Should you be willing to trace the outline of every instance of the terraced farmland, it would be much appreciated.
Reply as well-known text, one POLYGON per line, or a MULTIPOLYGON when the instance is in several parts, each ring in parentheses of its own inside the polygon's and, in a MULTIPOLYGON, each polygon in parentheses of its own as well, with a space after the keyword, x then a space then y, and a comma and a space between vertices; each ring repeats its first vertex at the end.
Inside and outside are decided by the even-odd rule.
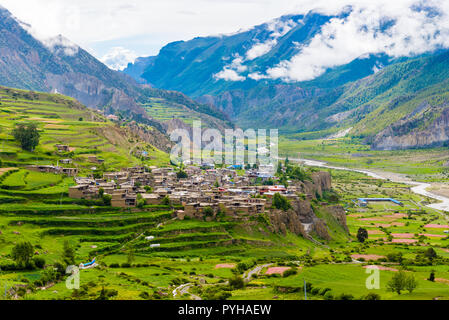
MULTIPOLYGON (((56 94, 48 94, 5 88, 0 87, 0 155, 5 165, 13 167, 22 167, 26 165, 44 165, 51 164, 56 165, 58 161, 64 157, 71 158, 82 168, 89 168, 93 166, 88 160, 88 156, 96 156, 104 160, 107 167, 117 169, 128 166, 139 164, 139 160, 133 157, 130 152, 138 140, 126 127, 120 127, 108 121, 101 115, 86 108, 73 99, 56 94), (38 126, 40 133, 40 144, 33 153, 22 150, 11 134, 12 130, 19 123, 34 123, 38 126), (55 144, 69 145, 70 150, 64 154, 56 154, 55 144)), ((168 157, 153 147, 145 143, 140 143, 141 147, 150 150, 150 161, 160 164, 162 162, 168 163, 168 157)), ((19 188, 24 186, 20 176, 23 172, 10 177, 7 182, 14 188, 19 188)), ((40 181, 39 177, 30 176, 29 180, 40 181)))

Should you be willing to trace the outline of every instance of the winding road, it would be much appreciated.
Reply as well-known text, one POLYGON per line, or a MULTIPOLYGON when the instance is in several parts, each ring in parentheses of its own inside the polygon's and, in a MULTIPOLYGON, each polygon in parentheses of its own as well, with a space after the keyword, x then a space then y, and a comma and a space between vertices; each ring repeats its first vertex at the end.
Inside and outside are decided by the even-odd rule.
POLYGON ((185 294, 189 294, 193 300, 202 300, 200 297, 189 292, 190 288, 194 285, 191 283, 186 283, 174 289, 172 293, 174 298, 176 298, 178 295, 182 297, 185 294))
POLYGON ((441 202, 427 205, 428 207, 442 211, 449 212, 449 198, 439 195, 433 193, 427 190, 431 185, 427 183, 413 181, 406 177, 400 174, 395 174, 384 172, 375 172, 364 169, 354 169, 350 168, 333 166, 321 161, 312 160, 304 159, 289 159, 292 161, 301 162, 308 166, 320 167, 338 170, 342 170, 356 172, 361 173, 367 175, 376 179, 387 180, 398 183, 402 183, 412 185, 411 191, 417 194, 431 198, 441 202))
POLYGON ((262 269, 270 266, 274 264, 266 264, 264 265, 259 265, 252 269, 246 272, 243 277, 246 284, 252 280, 252 275, 255 274, 259 274, 262 269))

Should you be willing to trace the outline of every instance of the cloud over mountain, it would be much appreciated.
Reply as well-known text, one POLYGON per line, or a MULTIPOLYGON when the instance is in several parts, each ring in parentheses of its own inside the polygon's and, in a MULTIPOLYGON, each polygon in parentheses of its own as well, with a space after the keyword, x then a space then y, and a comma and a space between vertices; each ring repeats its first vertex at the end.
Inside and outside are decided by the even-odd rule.
POLYGON ((103 56, 100 60, 113 70, 119 70, 121 71, 127 67, 128 63, 134 63, 138 56, 137 57, 136 53, 128 49, 121 47, 113 47, 107 54, 103 56))
POLYGON ((341 8, 334 4, 332 8, 316 8, 314 12, 326 14, 339 14, 321 27, 320 31, 307 43, 296 43, 297 54, 259 71, 246 74, 245 63, 268 54, 275 47, 279 40, 289 32, 299 21, 290 21, 286 22, 275 20, 267 25, 267 31, 273 32, 264 43, 255 38, 253 46, 246 52, 237 69, 235 63, 225 66, 222 72, 215 75, 216 78, 234 81, 241 81, 247 77, 255 80, 266 79, 280 79, 287 82, 311 80, 323 74, 327 69, 347 64, 358 58, 372 54, 385 54, 392 58, 413 56, 433 51, 437 49, 449 47, 449 4, 443 0, 421 1, 400 0, 394 1, 367 2, 363 1, 340 1, 341 8))

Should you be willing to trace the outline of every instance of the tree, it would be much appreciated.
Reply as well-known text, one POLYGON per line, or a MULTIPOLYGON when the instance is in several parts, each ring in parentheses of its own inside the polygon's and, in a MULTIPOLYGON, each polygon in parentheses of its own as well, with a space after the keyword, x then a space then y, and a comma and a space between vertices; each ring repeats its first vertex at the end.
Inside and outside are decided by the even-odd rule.
POLYGON ((13 130, 12 134, 16 141, 20 143, 23 150, 29 151, 33 151, 39 143, 40 134, 39 133, 36 124, 32 123, 33 124, 20 124, 13 130))
POLYGON ((67 265, 74 265, 75 263, 75 252, 74 250, 67 240, 65 242, 64 240, 62 258, 63 262, 67 265))
POLYGON ((308 180, 310 179, 310 175, 304 168, 297 166, 295 166, 290 170, 289 175, 292 179, 294 179, 302 181, 308 180))
POLYGON ((171 204, 170 199, 168 196, 166 196, 162 199, 161 203, 162 205, 169 206, 171 204))
POLYGON ((12 258, 17 264, 21 266, 25 266, 28 265, 31 259, 34 254, 33 247, 30 242, 21 242, 13 247, 11 254, 12 258))
POLYGON ((132 264, 135 260, 135 257, 133 249, 130 248, 127 253, 127 262, 128 264, 132 264))
POLYGON ((273 197, 273 202, 272 200, 273 207, 277 208, 275 209, 280 209, 284 211, 286 211, 290 209, 291 207, 291 205, 286 197, 283 196, 278 193, 275 193, 273 197))
POLYGON ((138 193, 137 198, 137 208, 142 209, 145 205, 145 201, 140 193, 139 195, 138 193))
POLYGON ((432 261, 433 260, 436 258, 437 258, 437 254, 435 250, 432 248, 428 248, 425 252, 424 254, 428 259, 432 261))
POLYGON ((405 289, 411 293, 415 290, 418 284, 417 280, 415 278, 411 273, 410 275, 406 276, 405 283, 405 289))
POLYGON ((387 284, 387 287, 389 291, 395 292, 400 295, 401 293, 406 287, 407 276, 404 271, 400 270, 400 271, 394 274, 394 275, 387 284))
POLYGON ((245 284, 243 279, 242 278, 242 277, 236 275, 236 276, 232 277, 234 278, 229 279, 229 284, 230 288, 234 290, 239 289, 240 289, 244 288, 245 284))
POLYGON ((108 194, 103 194, 102 198, 103 202, 104 205, 107 206, 111 206, 111 204, 112 196, 108 194))
POLYGON ((359 242, 364 243, 365 240, 368 239, 368 234, 367 230, 363 228, 359 228, 357 234, 357 238, 359 242))
POLYGON ((188 178, 188 176, 186 172, 181 169, 181 171, 180 169, 177 173, 177 178, 180 179, 184 179, 188 178))
POLYGON ((210 217, 213 216, 214 212, 214 210, 209 206, 203 209, 203 213, 206 217, 210 217))
POLYGON ((426 280, 433 282, 435 281, 435 272, 433 269, 430 274, 428 279, 426 280))

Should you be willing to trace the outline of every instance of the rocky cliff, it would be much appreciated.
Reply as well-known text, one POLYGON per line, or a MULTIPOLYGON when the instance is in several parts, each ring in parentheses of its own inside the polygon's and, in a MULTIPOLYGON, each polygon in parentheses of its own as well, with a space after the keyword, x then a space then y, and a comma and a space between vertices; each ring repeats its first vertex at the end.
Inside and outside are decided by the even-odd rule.
POLYGON ((443 105, 438 107, 428 107, 416 115, 405 117, 387 128, 375 136, 372 146, 373 150, 391 150, 439 146, 443 146, 449 144, 449 105, 443 105))
MULTIPOLYGON (((305 238, 313 240, 312 235, 317 236, 321 239, 328 241, 332 240, 331 231, 328 225, 336 222, 342 229, 345 233, 349 233, 346 221, 346 214, 344 208, 338 205, 320 205, 318 210, 324 212, 324 216, 320 211, 321 218, 318 217, 310 200, 297 200, 291 202, 292 208, 287 211, 277 210, 270 211, 268 215, 271 222, 271 231, 285 235, 289 232, 291 232, 297 235, 301 235, 305 238)), ((303 193, 311 195, 315 199, 315 195, 331 189, 331 175, 327 172, 317 172, 312 175, 313 182, 308 181, 297 183, 302 189, 303 193)))

